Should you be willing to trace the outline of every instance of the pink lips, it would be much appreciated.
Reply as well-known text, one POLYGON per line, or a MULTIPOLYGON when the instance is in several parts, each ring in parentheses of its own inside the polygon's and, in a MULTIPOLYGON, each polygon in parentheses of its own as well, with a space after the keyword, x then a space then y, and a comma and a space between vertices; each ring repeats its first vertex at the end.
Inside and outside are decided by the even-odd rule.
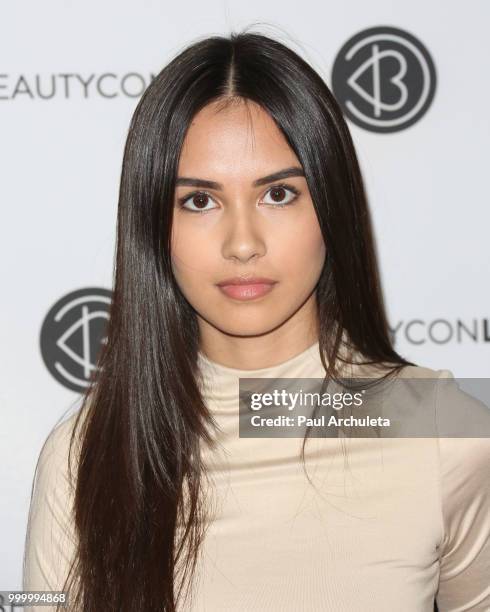
POLYGON ((248 278, 242 277, 235 277, 224 280, 217 284, 220 290, 228 296, 235 299, 242 300, 250 300, 264 295, 270 292, 277 281, 268 278, 260 277, 252 277, 248 278))

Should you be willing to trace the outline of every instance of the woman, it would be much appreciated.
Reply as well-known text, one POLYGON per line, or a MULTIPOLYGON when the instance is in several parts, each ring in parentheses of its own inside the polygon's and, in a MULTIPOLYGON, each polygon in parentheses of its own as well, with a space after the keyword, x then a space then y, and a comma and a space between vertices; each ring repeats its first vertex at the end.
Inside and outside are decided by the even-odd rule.
POLYGON ((81 410, 52 431, 41 454, 31 507, 26 548, 24 589, 68 589, 71 610, 154 610, 336 610, 432 610, 436 596, 441 611, 490 609, 489 485, 484 471, 490 463, 488 439, 367 439, 311 438, 308 443, 313 481, 302 472, 306 440, 291 437, 271 439, 238 436, 238 387, 240 378, 337 378, 342 374, 383 370, 383 376, 433 378, 451 374, 419 367, 398 355, 391 344, 382 298, 369 215, 361 175, 349 131, 331 92, 313 69, 284 44, 259 34, 243 33, 204 39, 186 48, 162 70, 144 93, 132 118, 125 149, 119 197, 115 283, 106 344, 99 360, 99 372, 81 410))

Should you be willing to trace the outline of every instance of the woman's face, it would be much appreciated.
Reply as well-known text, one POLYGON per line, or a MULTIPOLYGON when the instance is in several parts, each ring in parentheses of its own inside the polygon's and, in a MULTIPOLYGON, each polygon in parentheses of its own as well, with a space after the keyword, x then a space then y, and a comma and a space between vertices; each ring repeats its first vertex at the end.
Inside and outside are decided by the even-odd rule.
MULTIPOLYGON (((218 333, 236 336, 253 336, 265 334, 283 326, 300 330, 301 326, 310 326, 316 316, 315 288, 324 264, 325 246, 309 191, 298 159, 269 115, 255 103, 241 101, 217 112, 216 103, 210 104, 196 115, 187 132, 179 162, 172 233, 172 268, 181 291, 197 313, 200 329, 210 339, 218 333), (270 290, 251 299, 238 299, 236 294, 227 293, 216 284, 236 276, 264 277, 275 281, 270 290), (297 169, 293 176, 274 178, 270 176, 292 168, 297 169)), ((250 297, 250 287, 245 297, 250 297)))

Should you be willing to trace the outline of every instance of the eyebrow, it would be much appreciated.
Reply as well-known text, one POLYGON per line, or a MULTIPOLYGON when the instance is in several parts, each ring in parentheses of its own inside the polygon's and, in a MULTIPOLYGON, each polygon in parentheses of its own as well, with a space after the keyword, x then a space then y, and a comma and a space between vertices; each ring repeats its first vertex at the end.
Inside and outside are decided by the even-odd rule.
MULTIPOLYGON (((276 172, 255 180, 252 184, 253 187, 263 186, 267 184, 284 178, 295 177, 305 177, 304 173, 302 169, 298 167, 291 167, 276 172)), ((176 185, 200 187, 205 188, 219 190, 223 190, 223 185, 217 182, 199 178, 179 177, 176 181, 176 185)))

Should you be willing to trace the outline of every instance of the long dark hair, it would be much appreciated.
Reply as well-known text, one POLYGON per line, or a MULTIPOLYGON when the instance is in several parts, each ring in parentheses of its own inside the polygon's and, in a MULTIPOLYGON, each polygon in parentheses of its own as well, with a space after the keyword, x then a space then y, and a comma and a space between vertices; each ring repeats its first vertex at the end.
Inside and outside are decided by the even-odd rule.
POLYGON ((212 422, 202 396, 197 361, 200 340, 196 314, 178 288, 171 269, 170 242, 176 172, 186 130, 195 114, 212 101, 230 102, 238 97, 256 102, 275 120, 303 167, 328 252, 317 290, 320 353, 328 377, 336 378, 342 343, 362 355, 366 363, 391 363, 391 372, 412 364, 401 357, 392 346, 383 302, 370 218, 362 178, 351 136, 341 111, 325 82, 307 62, 283 43, 261 34, 243 31, 226 37, 215 36, 197 41, 183 50, 155 77, 140 99, 129 127, 120 181, 114 285, 105 345, 99 356, 97 374, 83 400, 71 441, 70 456, 77 427, 82 424, 73 512, 79 547, 66 586, 72 580, 71 601, 85 612, 98 612, 101 606, 108 610, 175 611, 195 571, 198 550, 203 538, 206 510, 201 498, 204 470, 200 453, 201 444, 214 444, 207 425, 212 422))

